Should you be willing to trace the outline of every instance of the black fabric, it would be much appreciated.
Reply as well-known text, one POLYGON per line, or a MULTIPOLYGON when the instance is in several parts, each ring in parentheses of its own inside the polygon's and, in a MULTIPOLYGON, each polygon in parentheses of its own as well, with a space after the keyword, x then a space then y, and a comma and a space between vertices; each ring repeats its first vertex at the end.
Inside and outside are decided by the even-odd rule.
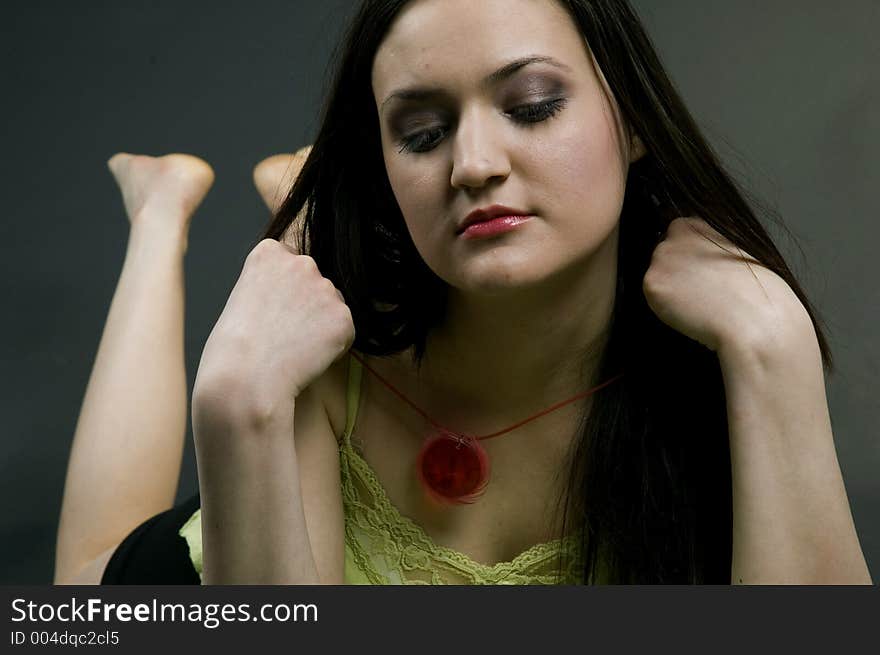
POLYGON ((184 502, 147 520, 131 532, 114 552, 104 571, 100 584, 200 584, 200 578, 191 561, 186 540, 178 534, 179 530, 200 506, 200 498, 198 493, 184 502))

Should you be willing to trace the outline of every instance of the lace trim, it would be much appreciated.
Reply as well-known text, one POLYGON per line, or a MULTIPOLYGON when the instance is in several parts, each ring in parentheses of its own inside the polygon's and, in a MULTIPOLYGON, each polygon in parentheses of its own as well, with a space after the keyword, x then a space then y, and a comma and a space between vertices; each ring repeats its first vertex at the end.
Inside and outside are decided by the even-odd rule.
POLYGON ((191 516, 187 521, 180 529, 178 534, 186 540, 189 550, 190 558, 195 569, 201 580, 203 568, 203 554, 201 528, 201 516, 199 507, 191 516))
MULTIPOLYGON (((347 439, 343 437, 339 447, 345 522, 345 547, 357 572, 346 570, 346 582, 363 577, 371 584, 383 585, 504 584, 524 585, 581 584, 582 565, 578 557, 571 557, 560 579, 557 574, 558 559, 563 550, 573 554, 579 545, 574 535, 534 545, 510 560, 489 565, 478 562, 458 551, 436 544, 418 524, 402 514, 391 502, 373 470, 347 439)), ((200 509, 197 509, 178 532, 186 540, 193 565, 201 579, 203 569, 200 509)))
POLYGON ((436 544, 420 526, 404 515, 393 505, 371 467, 344 436, 340 445, 340 460, 345 519, 346 542, 360 571, 374 584, 580 584, 581 568, 577 557, 571 557, 561 579, 557 577, 558 558, 563 550, 573 554, 579 545, 574 535, 534 545, 510 560, 489 565, 478 562, 458 551, 436 544))

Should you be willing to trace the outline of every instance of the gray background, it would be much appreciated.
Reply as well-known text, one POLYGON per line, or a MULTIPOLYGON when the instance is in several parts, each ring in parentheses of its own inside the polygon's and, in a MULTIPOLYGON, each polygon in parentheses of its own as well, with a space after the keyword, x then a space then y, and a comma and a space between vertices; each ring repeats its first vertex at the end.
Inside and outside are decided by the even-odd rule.
MULTIPOLYGON (((0 583, 50 583, 56 532, 68 453, 78 412, 123 259, 128 230, 121 199, 104 162, 117 150, 158 155, 173 151, 194 153, 212 163, 218 179, 193 221, 186 261, 186 360, 190 392, 202 347, 268 215, 250 182, 252 165, 264 157, 309 143, 315 126, 329 55, 352 1, 298 2, 269 0, 255 3, 180 2, 6 2, 0 36, 2 83, 2 189, 6 209, 0 224, 3 312, 1 345, 3 421, 0 460, 4 488, 0 498, 0 583)), ((680 0, 659 2, 635 1, 667 67, 697 119, 736 177, 781 214, 805 251, 782 237, 778 243, 828 323, 839 370, 827 383, 837 449, 862 545, 875 579, 880 575, 880 503, 877 382, 878 377, 876 244, 880 241, 875 193, 880 184, 875 156, 880 150, 880 49, 876 35, 880 14, 878 0, 849 0, 845 3, 680 0)), ((198 489, 190 432, 178 496, 181 500, 198 489)))

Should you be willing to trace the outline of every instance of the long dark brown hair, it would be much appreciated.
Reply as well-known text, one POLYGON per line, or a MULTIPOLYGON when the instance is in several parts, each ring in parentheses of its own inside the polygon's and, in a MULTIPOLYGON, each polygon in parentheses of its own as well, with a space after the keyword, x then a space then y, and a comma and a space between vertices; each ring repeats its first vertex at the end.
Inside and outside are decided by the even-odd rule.
MULTIPOLYGON (((641 285, 660 234, 675 216, 697 216, 788 283, 812 317, 826 369, 832 366, 830 350, 815 311, 764 227, 701 133, 667 75, 639 19, 626 0, 556 0, 566 8, 591 49, 629 129, 644 142, 648 154, 631 166, 620 221, 618 276, 614 309, 596 378, 584 381, 584 388, 624 370, 625 377, 594 396, 571 452, 566 494, 560 499, 563 533, 581 535, 583 581, 614 583, 730 583, 732 534, 732 490, 725 395, 717 355, 660 322, 647 305, 641 285)), ((422 360, 428 332, 444 318, 448 286, 423 262, 410 237, 385 170, 371 79, 373 59, 391 24, 408 0, 364 0, 343 39, 317 138, 298 178, 262 237, 280 239, 302 210, 303 222, 294 235, 305 253, 314 258, 320 271, 340 289, 352 313, 356 332, 355 349, 381 357, 412 348, 416 365, 422 360)))

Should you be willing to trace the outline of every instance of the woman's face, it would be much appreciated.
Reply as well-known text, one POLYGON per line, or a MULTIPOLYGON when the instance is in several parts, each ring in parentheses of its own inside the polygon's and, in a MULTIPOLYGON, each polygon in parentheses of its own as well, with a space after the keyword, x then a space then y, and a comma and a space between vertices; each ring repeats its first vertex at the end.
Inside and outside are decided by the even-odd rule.
POLYGON ((642 153, 637 139, 630 148, 601 72, 597 78, 586 42, 565 10, 551 0, 414 0, 400 13, 378 51, 373 64, 372 84, 380 120, 383 152, 390 183, 414 243, 427 265, 451 286, 467 291, 493 294, 535 283, 581 264, 600 251, 616 250, 617 230, 629 163, 642 153), (460 232, 463 221, 472 211, 500 204, 531 217, 507 231, 494 233, 460 232))

